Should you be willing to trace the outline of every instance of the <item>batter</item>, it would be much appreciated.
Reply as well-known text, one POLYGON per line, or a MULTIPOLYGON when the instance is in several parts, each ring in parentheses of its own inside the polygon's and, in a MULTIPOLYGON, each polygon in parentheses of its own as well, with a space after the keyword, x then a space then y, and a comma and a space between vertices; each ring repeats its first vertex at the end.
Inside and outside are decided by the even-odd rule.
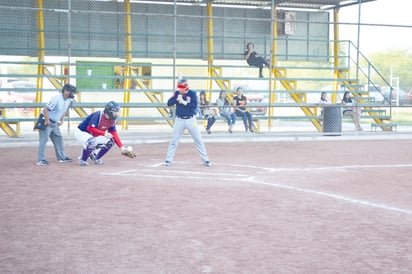
POLYGON ((185 129, 187 129, 189 133, 192 137, 195 143, 196 147, 203 162, 203 165, 209 167, 211 166, 207 153, 206 148, 201 138, 201 133, 196 119, 197 99, 196 91, 190 90, 186 79, 180 79, 178 82, 177 89, 167 103, 168 107, 176 105, 176 116, 173 127, 172 139, 168 147, 167 154, 165 159, 164 166, 170 166, 180 139, 185 129))

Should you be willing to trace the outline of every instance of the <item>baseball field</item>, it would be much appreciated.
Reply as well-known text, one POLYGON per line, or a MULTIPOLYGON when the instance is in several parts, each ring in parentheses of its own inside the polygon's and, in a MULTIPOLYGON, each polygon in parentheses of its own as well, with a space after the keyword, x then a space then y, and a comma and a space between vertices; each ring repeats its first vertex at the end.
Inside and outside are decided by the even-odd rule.
MULTIPOLYGON (((412 140, 403 139, 373 140, 343 140, 337 138, 329 140, 238 142, 205 142, 213 167, 204 167, 192 142, 183 142, 179 145, 173 164, 168 167, 162 166, 168 142, 134 144, 137 158, 129 159, 120 155, 119 149, 114 148, 104 157, 105 165, 81 167, 76 163, 57 163, 52 146, 46 148, 50 166, 36 167, 37 146, 1 147, 0 221, 0 268, 2 273, 412 273, 412 155, 410 151, 412 140)), ((65 148, 68 155, 76 159, 80 152, 79 145, 70 145, 65 148)))

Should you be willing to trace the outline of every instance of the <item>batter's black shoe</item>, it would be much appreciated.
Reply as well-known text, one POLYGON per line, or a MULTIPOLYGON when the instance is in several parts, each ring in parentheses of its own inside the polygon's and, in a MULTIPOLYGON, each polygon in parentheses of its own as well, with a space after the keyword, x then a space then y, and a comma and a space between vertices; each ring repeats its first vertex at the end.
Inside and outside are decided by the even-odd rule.
POLYGON ((45 160, 41 160, 37 162, 37 165, 40 166, 45 166, 49 165, 49 162, 48 161, 44 159, 45 160))

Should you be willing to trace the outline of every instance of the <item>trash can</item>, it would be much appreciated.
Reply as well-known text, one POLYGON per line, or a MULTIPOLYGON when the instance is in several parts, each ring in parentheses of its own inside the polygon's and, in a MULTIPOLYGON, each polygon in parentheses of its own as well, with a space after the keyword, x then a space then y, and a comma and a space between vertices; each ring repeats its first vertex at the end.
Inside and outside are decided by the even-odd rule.
POLYGON ((337 136, 341 134, 342 128, 342 122, 341 105, 339 104, 334 104, 332 105, 328 105, 322 106, 323 108, 323 131, 324 135, 335 136, 337 136))

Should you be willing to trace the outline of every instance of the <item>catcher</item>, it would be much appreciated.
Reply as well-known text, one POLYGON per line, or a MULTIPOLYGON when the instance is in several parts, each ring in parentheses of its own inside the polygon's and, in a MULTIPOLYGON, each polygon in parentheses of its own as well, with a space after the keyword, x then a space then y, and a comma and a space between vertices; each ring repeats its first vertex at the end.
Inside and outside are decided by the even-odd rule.
POLYGON ((116 144, 121 150, 121 154, 127 157, 132 158, 136 157, 136 156, 131 147, 126 148, 122 143, 116 131, 116 120, 120 111, 120 105, 113 101, 109 101, 106 105, 103 111, 97 111, 87 116, 79 125, 75 132, 75 137, 83 146, 82 154, 79 158, 79 166, 88 166, 87 160, 90 159, 98 165, 103 165, 102 157, 116 144))

